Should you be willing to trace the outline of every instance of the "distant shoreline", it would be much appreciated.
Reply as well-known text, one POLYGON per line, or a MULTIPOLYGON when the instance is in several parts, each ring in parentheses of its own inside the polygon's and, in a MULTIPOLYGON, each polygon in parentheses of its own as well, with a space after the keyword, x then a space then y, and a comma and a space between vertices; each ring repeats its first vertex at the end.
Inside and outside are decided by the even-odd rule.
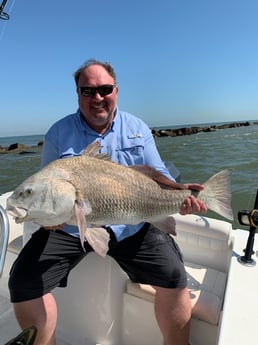
MULTIPOLYGON (((151 127, 151 130, 154 137, 172 137, 190 135, 196 134, 202 132, 214 132, 218 130, 225 129, 258 125, 258 120, 253 121, 243 121, 227 123, 218 124, 196 125, 191 125, 183 127, 177 126, 172 126, 169 128, 161 127, 157 126, 157 129, 151 127)), ((43 140, 40 140, 39 142, 32 145, 27 145, 23 143, 19 142, 14 142, 7 146, 0 146, 0 154, 5 154, 16 153, 23 154, 32 153, 36 153, 40 151, 43 144, 43 140)), ((33 135, 28 136, 24 136, 8 137, 15 139, 21 139, 24 137, 33 137, 33 135)), ((44 136, 42 135, 34 135, 37 136, 44 136)))
POLYGON ((177 128, 158 129, 152 128, 152 133, 154 137, 172 137, 188 135, 196 134, 202 132, 212 132, 223 129, 234 128, 246 126, 258 125, 258 121, 246 121, 244 122, 238 122, 226 123, 218 125, 215 125, 193 126, 177 128))

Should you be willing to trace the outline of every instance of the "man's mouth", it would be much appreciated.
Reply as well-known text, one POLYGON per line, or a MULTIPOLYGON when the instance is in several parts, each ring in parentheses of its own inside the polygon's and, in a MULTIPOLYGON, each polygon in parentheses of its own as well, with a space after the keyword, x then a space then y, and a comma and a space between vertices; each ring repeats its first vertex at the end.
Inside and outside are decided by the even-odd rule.
POLYGON ((103 102, 99 102, 101 103, 95 103, 91 104, 91 107, 94 109, 104 109, 105 105, 105 103, 103 102))

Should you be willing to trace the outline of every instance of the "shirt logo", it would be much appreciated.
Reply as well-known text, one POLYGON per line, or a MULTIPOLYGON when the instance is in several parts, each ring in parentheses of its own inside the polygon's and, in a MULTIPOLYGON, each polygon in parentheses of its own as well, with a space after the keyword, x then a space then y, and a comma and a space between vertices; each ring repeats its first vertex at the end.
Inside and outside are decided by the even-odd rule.
POLYGON ((132 139, 141 138, 142 136, 142 134, 140 133, 134 133, 130 135, 128 135, 128 138, 132 139))

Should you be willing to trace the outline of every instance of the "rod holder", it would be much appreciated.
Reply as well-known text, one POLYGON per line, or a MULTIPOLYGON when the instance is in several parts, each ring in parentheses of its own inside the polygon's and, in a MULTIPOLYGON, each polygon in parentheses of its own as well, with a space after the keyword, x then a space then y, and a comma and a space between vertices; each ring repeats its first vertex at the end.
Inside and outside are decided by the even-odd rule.
POLYGON ((256 230, 258 226, 258 191, 257 189, 255 204, 254 203, 254 207, 251 211, 243 210, 239 211, 238 214, 238 222, 242 225, 249 225, 249 234, 247 242, 246 247, 243 251, 244 251, 244 255, 238 257, 238 261, 242 264, 246 265, 251 267, 256 265, 256 261, 251 257, 255 253, 253 249, 256 230))

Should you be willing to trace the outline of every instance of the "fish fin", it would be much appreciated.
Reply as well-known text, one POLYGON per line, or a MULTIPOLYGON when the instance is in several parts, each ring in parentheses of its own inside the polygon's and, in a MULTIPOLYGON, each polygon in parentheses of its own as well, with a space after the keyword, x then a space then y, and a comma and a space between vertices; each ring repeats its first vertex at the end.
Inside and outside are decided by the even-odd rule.
POLYGON ((105 257, 109 248, 108 245, 109 239, 110 241, 110 236, 106 230, 102 227, 89 227, 86 233, 86 238, 88 242, 97 254, 98 254, 103 257, 105 257))
POLYGON ((100 153, 100 151, 103 146, 101 146, 100 142, 96 141, 87 146, 83 151, 82 155, 84 155, 88 156, 93 157, 104 160, 111 160, 110 156, 109 155, 104 153, 100 153))
POLYGON ((75 212, 80 235, 80 239, 83 250, 85 251, 84 244, 85 238, 97 254, 104 257, 108 250, 108 244, 110 237, 104 228, 98 227, 87 228, 86 218, 92 211, 90 204, 88 200, 82 201, 84 200, 76 200, 75 207, 75 212))
POLYGON ((100 143, 101 142, 96 141, 90 144, 84 149, 82 154, 85 155, 90 156, 94 156, 98 155, 100 150, 102 147, 100 143))
POLYGON ((198 192, 198 198, 204 201, 209 209, 213 211, 230 220, 234 220, 233 212, 231 206, 231 170, 225 169, 214 175, 207 181, 203 184, 204 188, 202 191, 198 192))
POLYGON ((159 171, 149 166, 145 165, 134 165, 136 166, 131 166, 127 168, 132 169, 137 171, 145 175, 155 181, 161 187, 169 189, 176 189, 180 190, 185 189, 185 186, 174 181, 169 179, 169 178, 164 175, 159 171))
POLYGON ((152 222, 151 223, 155 226, 162 231, 173 235, 176 236, 176 222, 173 216, 171 215, 161 219, 160 220, 156 220, 152 222))
POLYGON ((78 198, 75 200, 75 205, 76 205, 84 212, 85 216, 89 215, 92 211, 91 205, 88 199, 84 199, 78 198))
POLYGON ((80 239, 83 250, 85 251, 84 245, 85 237, 86 239, 87 229, 86 216, 91 213, 91 209, 90 205, 86 205, 86 204, 84 201, 80 200, 76 200, 75 205, 75 212, 80 235, 80 239))

